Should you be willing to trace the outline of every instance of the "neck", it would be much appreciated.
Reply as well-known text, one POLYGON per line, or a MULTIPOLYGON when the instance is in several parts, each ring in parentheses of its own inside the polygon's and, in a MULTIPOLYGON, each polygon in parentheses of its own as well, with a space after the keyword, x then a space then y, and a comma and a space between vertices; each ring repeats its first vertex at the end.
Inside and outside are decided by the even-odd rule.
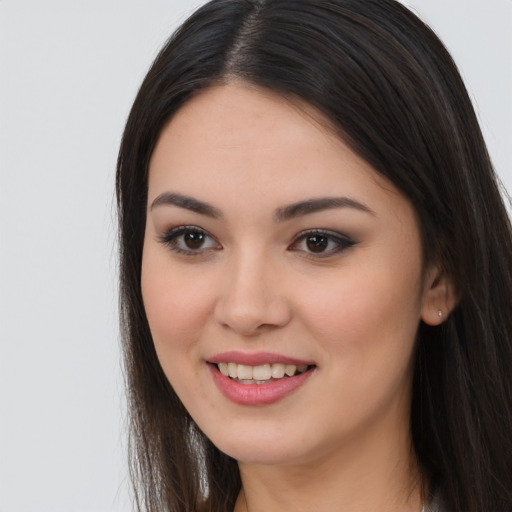
POLYGON ((420 512, 423 504, 421 478, 409 436, 384 444, 381 439, 371 439, 370 435, 363 443, 352 443, 347 447, 290 465, 271 465, 239 464, 242 482, 242 489, 235 507, 235 512, 303 512, 314 510, 318 512, 330 512, 334 510, 348 512, 420 512))

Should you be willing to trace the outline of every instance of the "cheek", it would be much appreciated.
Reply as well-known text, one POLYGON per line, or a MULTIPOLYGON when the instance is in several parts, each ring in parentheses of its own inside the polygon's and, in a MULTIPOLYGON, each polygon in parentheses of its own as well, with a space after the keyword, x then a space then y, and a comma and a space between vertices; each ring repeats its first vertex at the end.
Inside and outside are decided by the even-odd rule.
POLYGON ((329 286, 326 282, 322 293, 310 294, 302 313, 308 333, 323 348, 326 389, 332 389, 333 409, 337 425, 345 425, 346 429, 357 428, 391 407, 402 418, 407 416, 407 411, 412 373, 412 360, 417 328, 420 317, 420 300, 414 300, 418 293, 417 280, 396 280, 388 274, 377 273, 353 273, 350 277, 346 276, 338 286, 329 286), (344 408, 338 408, 336 404, 344 404, 344 408), (348 417, 345 411, 351 411, 348 417))
POLYGON ((146 314, 159 359, 163 361, 162 354, 172 352, 175 357, 191 349, 199 336, 202 327, 209 317, 213 302, 211 287, 207 283, 204 276, 170 263, 170 259, 150 248, 144 251, 143 258, 141 281, 142 293, 146 314))
POLYGON ((332 353, 339 354, 342 360, 363 365, 377 363, 379 357, 390 358, 398 353, 401 358, 412 351, 421 312, 420 274, 418 265, 414 265, 410 272, 405 267, 390 264, 384 269, 377 267, 353 267, 337 279, 331 279, 322 284, 308 287, 304 286, 298 302, 309 331, 332 353))
MULTIPOLYGON (((151 247, 144 251, 142 268, 141 283, 144 305, 156 352, 163 371, 174 390, 187 407, 200 402, 205 410, 211 410, 211 397, 207 394, 208 387, 204 385, 204 365, 199 352, 206 325, 211 317, 215 287, 213 281, 215 277, 193 269, 170 263, 170 258, 151 247)), ((198 416, 200 411, 195 411, 194 417, 198 416)))

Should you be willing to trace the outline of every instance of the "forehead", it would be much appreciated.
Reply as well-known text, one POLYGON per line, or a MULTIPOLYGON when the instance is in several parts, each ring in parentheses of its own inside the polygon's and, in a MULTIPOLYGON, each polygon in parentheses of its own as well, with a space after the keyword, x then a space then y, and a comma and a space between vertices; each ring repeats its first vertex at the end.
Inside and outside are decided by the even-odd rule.
POLYGON ((232 201, 239 206, 255 203, 263 208, 273 202, 290 203, 308 197, 333 195, 354 196, 376 204, 396 199, 400 194, 390 182, 378 174, 370 165, 351 150, 329 125, 329 121, 319 112, 304 102, 287 98, 268 90, 238 83, 214 87, 204 90, 183 106, 163 129, 151 159, 149 182, 149 198, 169 190, 188 195, 192 193, 200 199, 226 203, 232 201))

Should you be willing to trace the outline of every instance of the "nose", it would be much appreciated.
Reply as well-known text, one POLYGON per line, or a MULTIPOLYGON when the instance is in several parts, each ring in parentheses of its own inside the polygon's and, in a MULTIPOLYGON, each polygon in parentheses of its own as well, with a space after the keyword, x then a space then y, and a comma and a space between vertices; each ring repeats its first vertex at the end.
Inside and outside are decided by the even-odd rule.
POLYGON ((283 272, 271 260, 268 255, 252 253, 238 256, 228 263, 224 272, 221 289, 215 308, 215 317, 217 322, 225 328, 228 328, 240 335, 247 336, 255 336, 264 332, 285 326, 291 320, 291 308, 287 297, 288 291, 282 276, 283 272))

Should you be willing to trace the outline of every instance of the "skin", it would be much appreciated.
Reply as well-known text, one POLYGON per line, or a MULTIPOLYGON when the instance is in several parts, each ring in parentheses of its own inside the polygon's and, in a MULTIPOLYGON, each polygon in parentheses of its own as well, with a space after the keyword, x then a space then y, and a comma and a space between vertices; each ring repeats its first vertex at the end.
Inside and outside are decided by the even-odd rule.
POLYGON ((198 425, 218 448, 239 461, 243 487, 235 511, 391 511, 418 512, 421 508, 420 478, 411 446, 409 423, 413 353, 417 328, 421 319, 433 325, 442 321, 437 312, 450 310, 449 284, 436 267, 423 265, 420 234, 413 206, 400 192, 334 135, 321 115, 306 104, 240 82, 204 90, 179 110, 162 132, 150 162, 147 221, 142 270, 142 288, 145 307, 159 360, 168 379, 198 425), (239 405, 228 400, 214 384, 207 361, 216 354, 229 350, 278 353, 316 363, 316 368, 304 385, 276 403, 257 406, 239 405), (296 202, 327 197, 344 197, 363 206, 344 205, 278 220, 275 213, 296 202), (163 194, 180 194, 211 205, 217 217, 189 210, 187 206, 154 201, 163 194), (349 243, 330 238, 324 253, 312 252, 302 232, 322 229, 349 243), (206 234, 191 250, 183 233, 169 241, 169 231, 180 226, 195 226, 206 234))

